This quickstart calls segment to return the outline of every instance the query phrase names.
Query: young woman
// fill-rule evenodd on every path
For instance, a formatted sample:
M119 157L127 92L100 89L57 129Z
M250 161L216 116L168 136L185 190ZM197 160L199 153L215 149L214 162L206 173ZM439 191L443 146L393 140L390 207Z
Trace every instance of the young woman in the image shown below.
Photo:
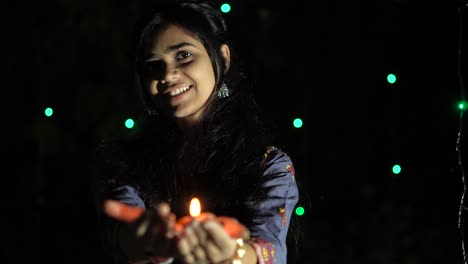
M98 203L102 208L101 223L107 249L118 263L286 263L287 257L286 239L290 225L291 216L299 197L293 164L289 156L274 144L268 131L261 122L248 79L228 42L227 28L222 15L208 4L179 1L157 9L145 20L136 47L136 69L141 95L148 112L141 129L129 138L102 143L97 152L97 160L102 163L95 191ZM180 222L181 217L188 215L188 204L193 197L199 198L204 213L194 220L186 223Z

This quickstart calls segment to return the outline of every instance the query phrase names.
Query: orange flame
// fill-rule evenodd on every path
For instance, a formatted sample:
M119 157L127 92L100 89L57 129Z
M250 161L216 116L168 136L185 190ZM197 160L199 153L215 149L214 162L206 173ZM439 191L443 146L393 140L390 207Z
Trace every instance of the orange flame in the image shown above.
M189 210L190 214L192 217L196 217L200 215L201 211L201 204L198 198L194 197L191 201L190 203Z

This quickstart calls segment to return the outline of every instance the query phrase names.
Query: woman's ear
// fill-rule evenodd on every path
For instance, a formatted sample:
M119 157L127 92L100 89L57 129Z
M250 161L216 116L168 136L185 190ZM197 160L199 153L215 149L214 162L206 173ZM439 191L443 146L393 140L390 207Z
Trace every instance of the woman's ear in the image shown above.
M230 50L227 44L222 44L221 48L221 53L224 58L225 64L225 72L227 72L229 68L230 64Z

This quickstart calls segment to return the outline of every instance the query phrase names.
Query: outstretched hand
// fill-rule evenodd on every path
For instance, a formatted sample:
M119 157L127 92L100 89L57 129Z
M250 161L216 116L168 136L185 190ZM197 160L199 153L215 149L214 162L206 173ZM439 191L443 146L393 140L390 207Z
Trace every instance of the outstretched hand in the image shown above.
M231 259L237 249L236 239L241 238L245 239L249 238L249 230L235 219L230 217L221 216L217 217L210 213L201 213L203 214L191 221L178 221L183 222L184 230L177 244L178 253L180 254L181 260L185 263L219 263Z
M198 263L216 263L228 260L234 255L237 247L236 240L238 238L248 239L250 235L248 229L234 218L223 216L216 216L212 213L204 212L199 216L194 218L186 216L176 221L175 215L171 213L170 206L166 203L159 204L156 210L147 210L112 200L109 200L104 203L104 212L111 217L126 224L137 239L141 241L147 255L163 257L174 257L187 264Z
M126 224L125 227L133 237L129 239L136 239L143 247L141 250L147 255L151 256L168 257L176 254L176 237L182 229L176 222L175 215L171 213L170 206L166 203L159 204L155 210L146 210L138 207L132 206L113 200L107 200L104 204L104 213L113 218Z

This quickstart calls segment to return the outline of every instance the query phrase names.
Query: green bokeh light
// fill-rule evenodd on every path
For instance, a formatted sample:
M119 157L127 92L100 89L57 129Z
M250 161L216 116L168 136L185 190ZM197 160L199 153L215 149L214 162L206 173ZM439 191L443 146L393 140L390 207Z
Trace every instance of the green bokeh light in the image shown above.
M387 76L387 80L390 84L394 84L396 81L396 76L394 74L390 74Z
M399 165L394 165L392 169L393 173L395 174L399 174L401 171L401 166Z
M134 124L134 121L131 119L127 119L125 122L125 126L130 129L133 128Z
M53 113L53 109L49 107L50 108L46 108L44 112L46 116L50 117L50 115L51 117Z
M303 207L299 206L300 207L297 207L295 211L296 215L301 216L305 213L305 211Z
M467 109L467 103L466 101L463 101L459 102L458 106L459 110L464 111Z
M227 13L230 12L231 8L231 6L227 3L223 3L225 4L222 4L220 8L223 13Z
M294 119L293 123L294 127L298 128L302 127L303 123L301 119L299 118L295 118L297 119Z

